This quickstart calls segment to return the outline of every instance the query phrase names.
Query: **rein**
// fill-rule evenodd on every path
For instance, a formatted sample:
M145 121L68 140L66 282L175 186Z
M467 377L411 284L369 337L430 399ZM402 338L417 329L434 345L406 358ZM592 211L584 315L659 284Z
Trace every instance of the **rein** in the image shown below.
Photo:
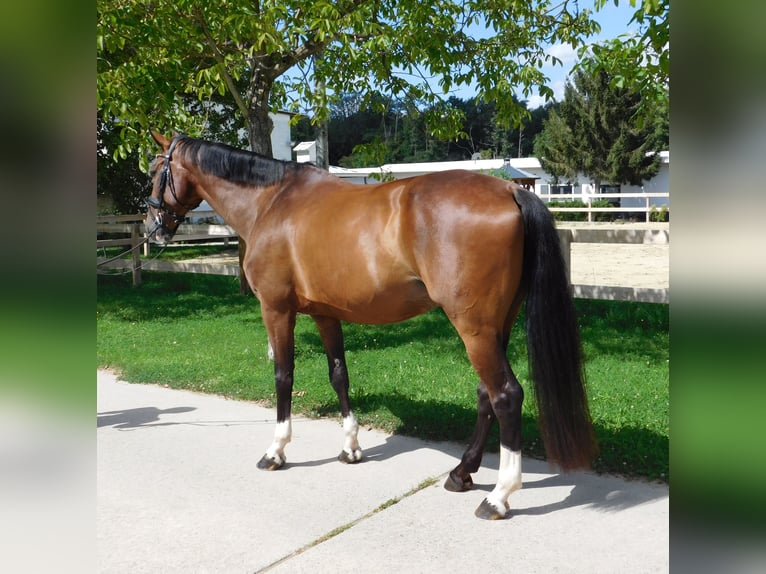
M142 240L134 246L111 258L96 264L98 268L99 267L121 258L125 256L125 255L134 251L143 245L148 241L148 236Z
M113 270L101 271L98 268L108 263L124 256L124 255L133 251L148 241L148 236L134 247L125 251L120 254L105 261L97 263L97 274L104 275L122 275L134 272L131 267L124 271ZM159 258L165 250L166 246L163 246L157 254L152 257L147 259L146 261L151 261Z

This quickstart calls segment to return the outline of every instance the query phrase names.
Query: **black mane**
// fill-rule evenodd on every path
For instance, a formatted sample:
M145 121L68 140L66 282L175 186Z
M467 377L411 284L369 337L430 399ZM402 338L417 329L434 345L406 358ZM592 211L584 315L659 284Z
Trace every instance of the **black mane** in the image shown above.
M282 180L287 170L300 169L308 166L304 164L273 159L248 151L239 149L229 145L182 137L180 141L183 145L179 150L191 161L207 173L238 184L261 186L267 186L278 182Z

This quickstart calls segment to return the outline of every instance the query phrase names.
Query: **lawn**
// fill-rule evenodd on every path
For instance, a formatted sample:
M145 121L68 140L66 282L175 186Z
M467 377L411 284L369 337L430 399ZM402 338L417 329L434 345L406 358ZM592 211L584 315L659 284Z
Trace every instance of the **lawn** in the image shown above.
M116 369L129 382L154 383L274 404L273 364L267 358L267 338L256 299L239 295L239 280L235 277L145 272L143 286L132 288L129 276L103 276L98 278L97 319L97 366ZM591 411L601 452L594 462L594 470L667 481L669 477L669 342L667 305L586 300L575 300L580 317ZM421 438L467 442L475 423L477 378L468 361L460 339L442 312L437 310L405 322L388 326L344 325L353 408L361 424ZM327 380L327 365L319 336L311 318L300 316L296 328L296 366L293 411L310 416L339 417L337 399ZM523 317L514 328L508 351L509 359L527 394L523 419L524 451L529 456L544 457L529 384ZM490 437L489 449L498 449L497 429Z

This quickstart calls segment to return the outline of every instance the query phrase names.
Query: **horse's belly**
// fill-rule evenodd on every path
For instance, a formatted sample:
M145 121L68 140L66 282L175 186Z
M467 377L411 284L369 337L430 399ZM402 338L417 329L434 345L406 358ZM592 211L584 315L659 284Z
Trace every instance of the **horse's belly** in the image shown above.
M386 286L381 289L362 289L356 290L350 285L339 285L337 289L316 292L307 297L300 297L302 313L330 316L349 322L376 324L394 323L408 319L433 309L436 305L430 298L422 282L416 279L405 282Z

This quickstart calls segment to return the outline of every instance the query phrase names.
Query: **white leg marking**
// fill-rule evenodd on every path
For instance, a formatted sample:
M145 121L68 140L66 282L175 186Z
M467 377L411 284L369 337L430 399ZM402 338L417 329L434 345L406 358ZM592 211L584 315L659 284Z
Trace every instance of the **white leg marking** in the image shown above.
M289 417L286 421L278 422L275 429L274 440L266 452L267 456L281 464L285 461L284 448L286 444L290 442L292 433L291 420Z
M352 460L357 461L361 460L362 456L362 452L359 446L358 439L358 423L351 411L348 416L343 419L343 427L345 436L343 449L349 456Z
M522 484L521 455L521 451L513 451L501 444L500 451L500 462L498 476L498 481L494 489L487 497L487 502L502 514L504 514L509 510L508 499L513 492L521 488Z
M268 342L268 348L267 352L269 360L274 361L274 352L273 347L270 340Z

